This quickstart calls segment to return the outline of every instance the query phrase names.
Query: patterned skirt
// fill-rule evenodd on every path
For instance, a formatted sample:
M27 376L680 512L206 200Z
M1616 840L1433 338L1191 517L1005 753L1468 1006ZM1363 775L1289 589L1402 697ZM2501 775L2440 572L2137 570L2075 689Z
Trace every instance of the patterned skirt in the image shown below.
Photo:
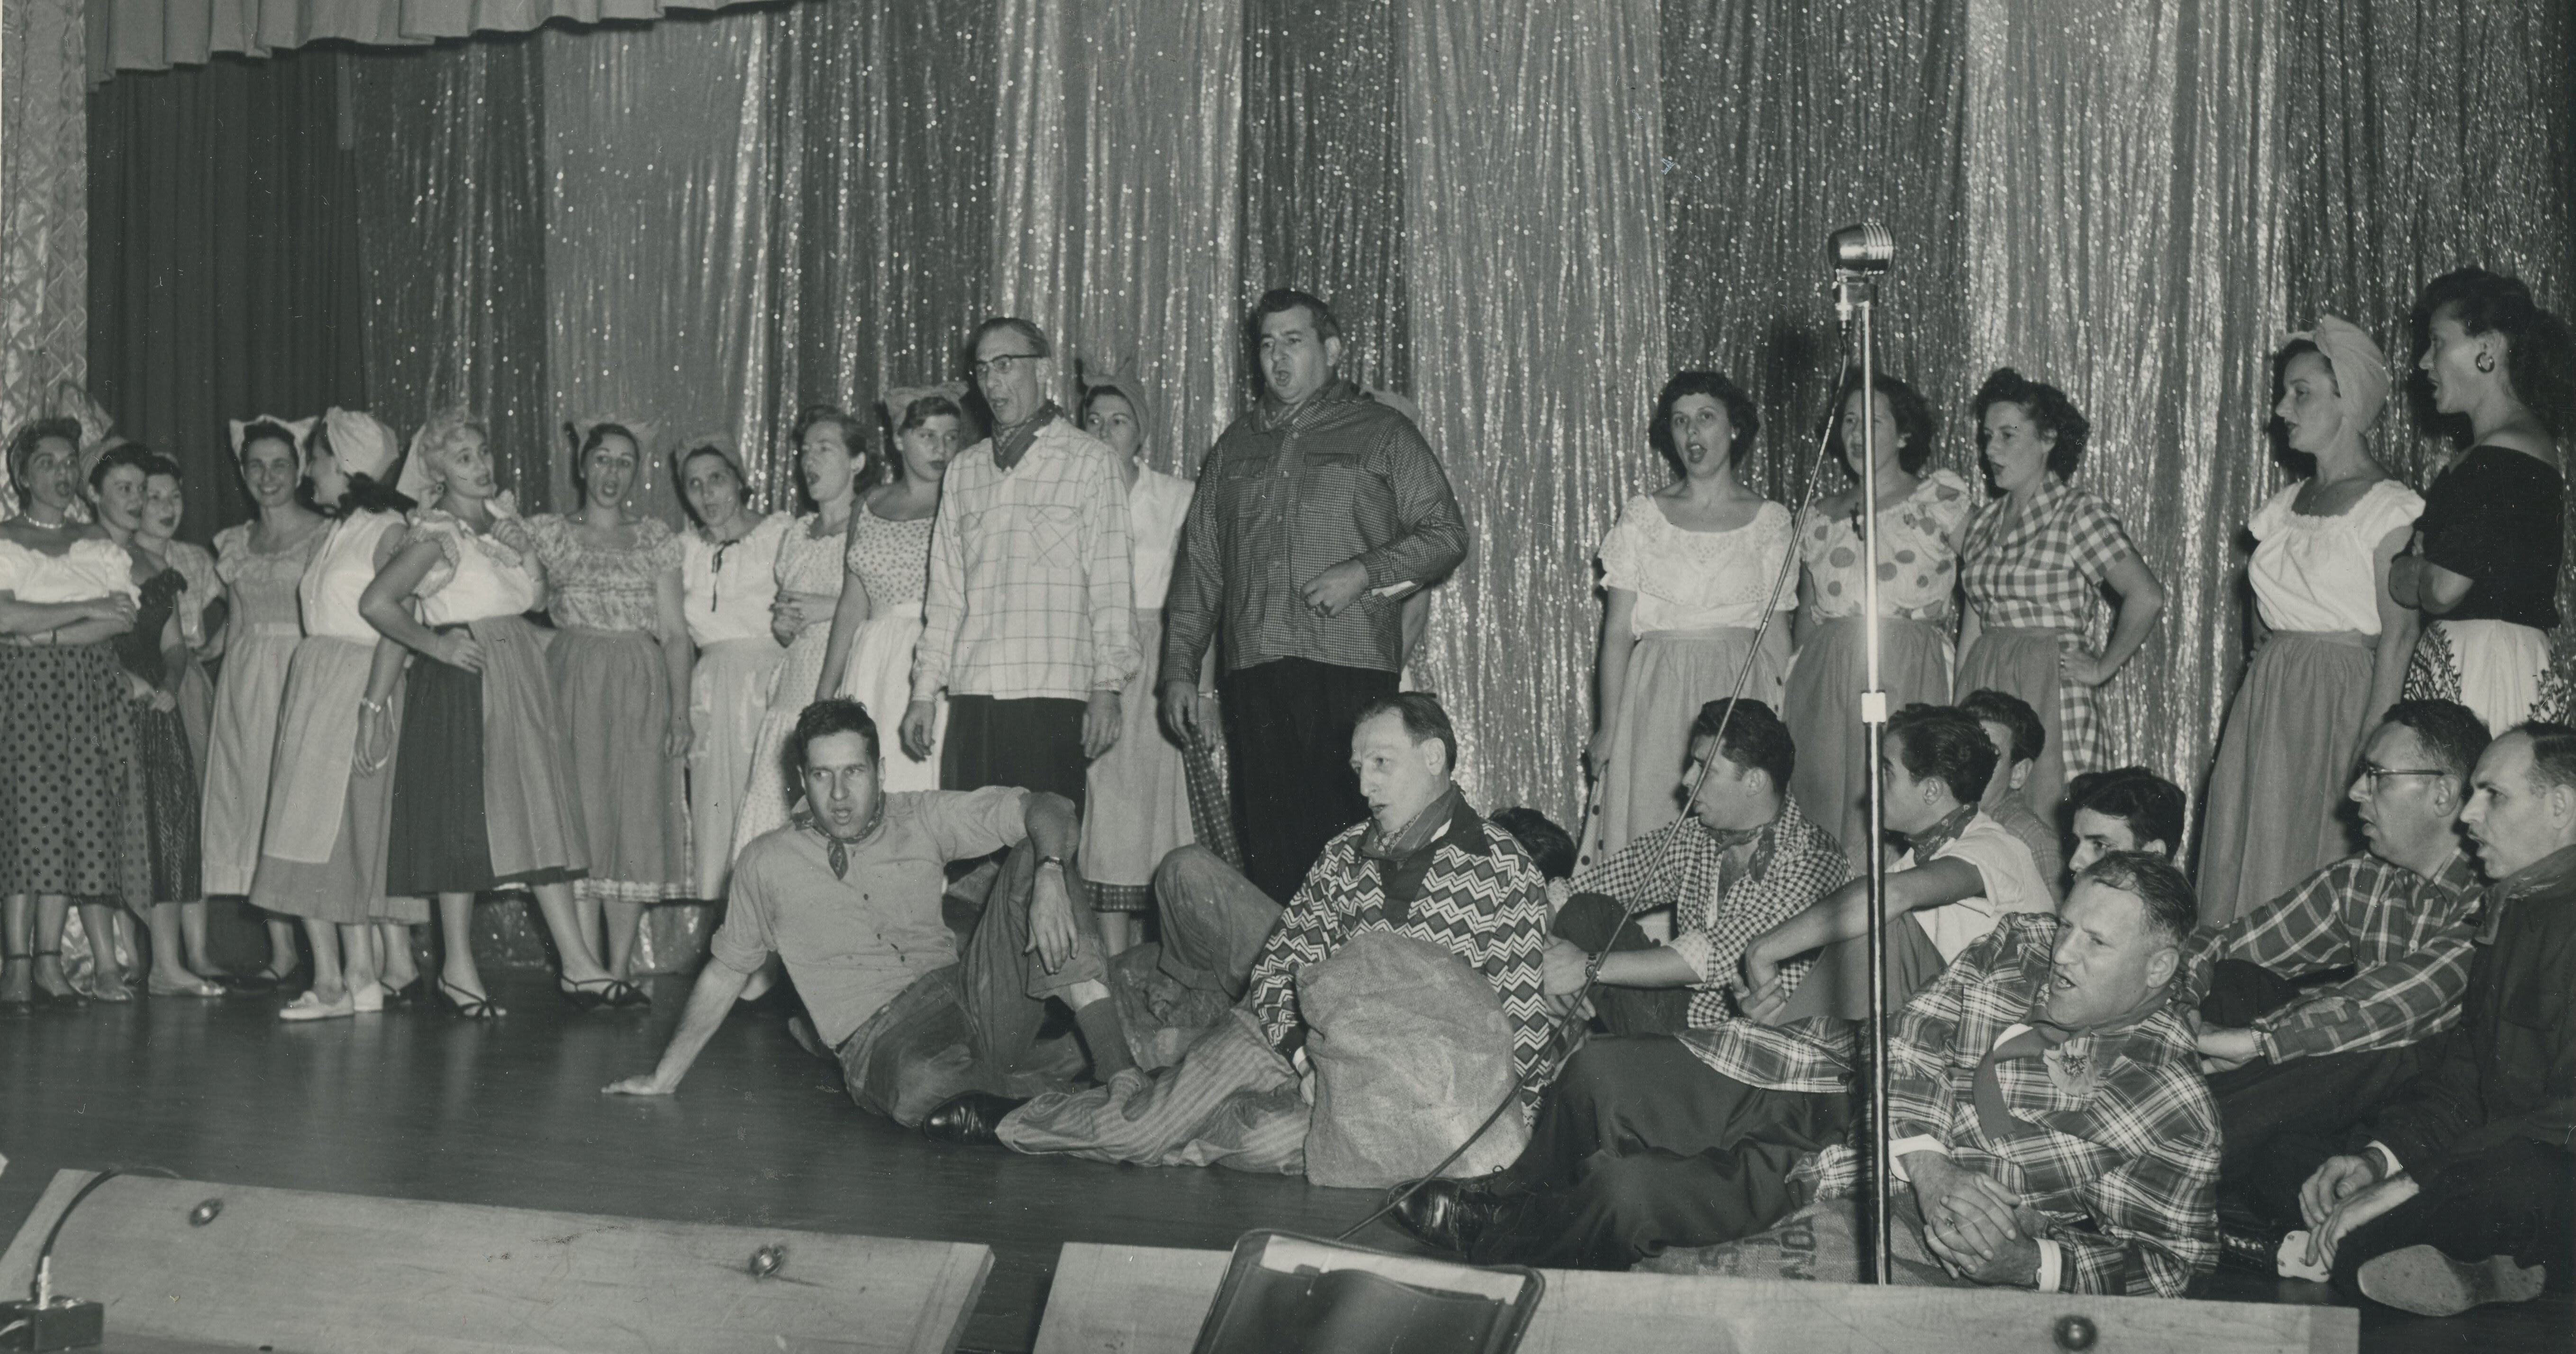
M142 799L128 788L136 741L134 709L126 676L107 643L75 646L0 646L0 895L35 894L121 899L148 906L150 889L149 833Z
M178 709L160 710L143 701L134 703L137 755L130 764L129 793L140 797L145 808L150 899L155 902L188 902L202 898L199 792L185 718Z
M590 874L575 886L579 896L608 902L651 903L690 893L690 831L684 788L685 762L667 752L672 693L661 645L647 632L559 628L544 656L556 708L560 763L574 790L568 807L580 823Z
M2403 692L2406 699L2447 699L2466 706L2499 735L2527 719L2568 719L2571 693L2565 675L2552 673L2549 634L2534 628L2497 620L2437 620L2424 627L2412 656Z
M2025 804L2045 822L2056 822L2056 811L2070 778L2099 768L2103 757L2094 689L2060 679L2061 654L2080 649L2081 639L2072 632L2041 628L1986 628L1962 658L1954 690L1962 696L1980 689L1995 689L2021 698L2038 714L2046 734L2046 745L2021 793Z
M1860 720L1859 695L1866 685L1866 633L1860 617L1827 620L1799 647L1782 698L1781 716L1792 737L1796 754L1790 789L1808 818L1832 833L1857 865L1864 865L1869 847L1865 803L1869 742ZM1891 714L1912 703L1951 704L1952 647L1940 628L1924 621L1889 618L1881 624L1881 680Z

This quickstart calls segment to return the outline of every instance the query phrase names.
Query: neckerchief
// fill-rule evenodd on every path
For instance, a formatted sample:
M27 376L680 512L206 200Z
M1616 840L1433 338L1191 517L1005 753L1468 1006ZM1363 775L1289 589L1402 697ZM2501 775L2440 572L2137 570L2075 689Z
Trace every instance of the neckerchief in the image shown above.
M834 835L824 826L820 817L809 809L800 811L793 820L800 829L814 832L826 842L828 862L836 878L845 881L848 864L848 846L863 842L877 830L883 821L885 802L881 794L874 804L869 818L860 833L846 841Z
M1361 857L1384 861L1403 859L1429 846L1448 826L1461 795L1454 782L1444 793L1436 798L1393 834L1388 834L1373 821L1357 846Z
M995 429L993 433L993 457L997 467L1006 472L1014 468L1030 449L1039 432L1050 422L1062 416L1061 408L1050 398L1036 414L1020 423Z
M1976 804L1961 806L1931 827L1920 833L1908 835L1908 842L1918 867L1929 864L1937 852L1958 839L1968 827L1977 812Z

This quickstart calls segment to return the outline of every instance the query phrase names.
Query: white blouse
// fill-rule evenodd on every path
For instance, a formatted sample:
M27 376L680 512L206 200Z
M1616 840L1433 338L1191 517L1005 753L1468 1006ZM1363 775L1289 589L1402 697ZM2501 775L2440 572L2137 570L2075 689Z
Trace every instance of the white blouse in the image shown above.
M476 534L455 517L439 509L424 509L413 517L413 536L437 541L442 553L419 587L421 623L435 627L521 614L534 608L543 593L532 541L520 520L495 514L488 534Z
M297 586L307 636L373 644L379 634L360 612L360 598L377 573L374 554L385 533L403 521L399 513L364 511L327 525Z
M2389 533L2410 526L2423 512L2424 500L2400 481L2380 480L2341 515L2320 518L2292 510L2300 485L2285 486L2252 515L2248 525L2258 542L2247 568L2264 625L2277 632L2354 632L2375 637L2381 631L2373 550Z
M1131 547L1135 604L1139 609L1159 610L1163 605L1173 573L1179 538L1194 496L1195 482L1140 466L1137 481L1129 492Z
M1672 525L1651 494L1632 497L1599 552L1607 586L1637 594L1631 629L1636 633L1755 627L1794 543L1792 517L1782 504L1765 501L1745 526L1721 532L1690 531ZM1778 611L1795 609L1795 590L1782 588Z
M132 579L133 559L125 548L101 536L74 541L60 557L0 539L0 589L21 603L51 605L90 601L116 593L139 600L139 588Z
M682 572L686 623L693 642L702 647L728 641L754 639L773 640L770 611L778 590L775 568L781 541L796 522L792 512L770 513L741 538L721 545L708 541L697 529L682 534Z

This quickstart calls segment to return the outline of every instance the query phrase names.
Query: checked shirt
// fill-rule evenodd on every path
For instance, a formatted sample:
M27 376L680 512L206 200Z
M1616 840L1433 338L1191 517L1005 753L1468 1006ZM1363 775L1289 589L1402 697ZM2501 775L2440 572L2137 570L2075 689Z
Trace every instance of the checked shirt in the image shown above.
M2012 508L2008 497L1990 502L1971 519L1963 543L1961 577L1965 593L1983 627L2052 629L2073 637L2064 643L2081 644L2109 568L2134 549L2119 519L2091 492L2052 479L2016 522L2005 525ZM2093 689L2071 681L2058 682L2063 764L2069 776L2098 767L2103 759Z
M1627 844L1607 860L1577 874L1569 883L1571 893L1597 893L1613 898L1631 915L1672 904L1676 934L1669 948L1691 965L1701 980L1691 990L1686 1023L1695 1028L1715 1027L1730 1018L1727 986L1749 940L1819 901L1849 877L1849 859L1831 836L1806 818L1793 799L1783 796L1781 814L1756 834L1747 867L1728 875L1727 848L1694 817L1683 817ZM1792 990L1810 962L1802 959L1781 967L1782 981Z
M1482 820L1461 802L1436 846L1418 897L1406 902L1391 898L1382 880L1382 862L1362 857L1357 849L1368 825L1354 825L1329 842L1280 917L1252 971L1246 1002L1274 1046L1281 1046L1303 1023L1297 1005L1296 974L1304 965L1321 961L1356 935L1379 929L1437 944L1458 955L1495 989L1514 1032L1514 1056L1525 1118L1537 1105L1551 1027L1542 992L1540 960L1549 935L1545 879L1509 833Z
M2479 880L2467 857L2456 853L2431 879L2367 853L2330 864L2279 898L2220 929L2204 929L2193 936L2193 981L2205 992L2209 967L2223 959L2250 961L2288 980L2346 965L2358 969L2350 980L2311 992L2256 1021L2261 1054L2271 1062L2415 1044L2457 1025L2474 950L2471 916L2479 900Z

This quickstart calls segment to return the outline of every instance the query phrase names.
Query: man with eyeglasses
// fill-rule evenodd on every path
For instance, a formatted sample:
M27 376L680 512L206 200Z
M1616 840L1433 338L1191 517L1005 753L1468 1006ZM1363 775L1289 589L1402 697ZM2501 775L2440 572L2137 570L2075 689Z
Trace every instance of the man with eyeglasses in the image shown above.
M954 792L1003 785L1056 794L1084 805L1088 762L1112 748L1121 730L1120 691L1141 660L1133 635L1130 530L1126 491L1108 448L1076 427L1050 396L1054 374L1051 345L1035 324L1002 316L978 325L969 342L975 380L994 419L992 435L957 456L946 471L933 532L922 634L916 646L911 700L899 730L905 751L925 758L934 736L936 700L944 689L949 698L948 726L942 742L941 786Z
M2469 709L2449 701L2421 700L2394 704L2369 740L2348 796L2358 807L2368 850L2321 869L2289 892L2224 926L2197 931L2192 951L2195 985L2205 989L2197 1044L2221 1113L2228 1254L2238 1264L2272 1273L2277 1229L2298 1225L2300 1188L2321 1161L2337 1152L2349 1128L2424 1067L2430 1039L2457 1023L2468 975L2477 879L2458 832L2471 770L2489 742L2485 725Z
M1202 466L1165 607L1160 713L1170 735L1189 744L1202 737L1198 684L1203 656L1222 631L1225 671L1218 681L1247 877L1265 893L1286 904L1330 838L1369 811L1343 758L1358 710L1396 692L1404 656L1404 597L1446 575L1464 556L1467 536L1446 472L1410 418L1338 375L1342 347L1337 320L1324 301L1282 288L1264 295L1252 312L1263 398L1225 430Z

